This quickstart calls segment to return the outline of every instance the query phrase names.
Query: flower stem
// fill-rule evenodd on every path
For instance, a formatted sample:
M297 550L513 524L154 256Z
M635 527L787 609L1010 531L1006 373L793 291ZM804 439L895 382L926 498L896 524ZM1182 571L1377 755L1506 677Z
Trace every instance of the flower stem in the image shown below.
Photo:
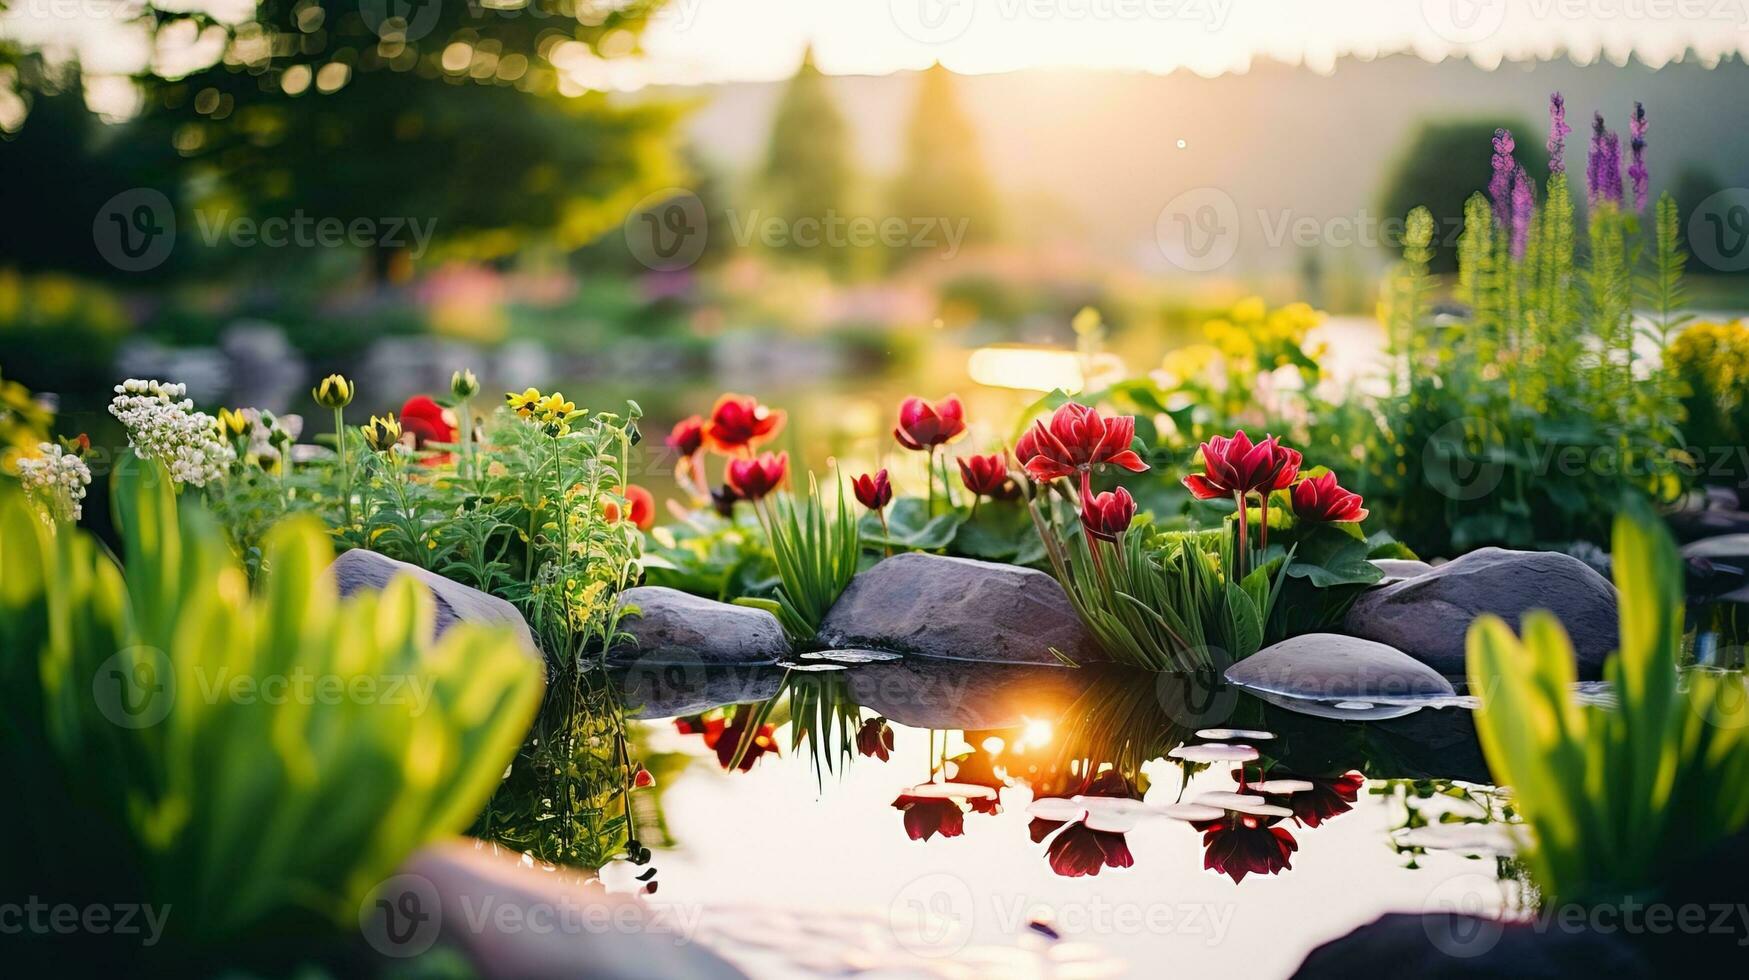
M1241 492L1235 495L1238 508L1238 554L1235 561L1236 576L1230 581L1237 582L1243 580L1248 556L1248 507L1245 493Z
M935 450L932 445L927 451L928 455L926 485L927 489L926 508L926 517L933 518L935 510L934 502L935 466Z
M336 442L339 466L341 473L341 484L345 524L350 528L353 521L351 476L346 445L346 431L343 416L343 408L334 408Z

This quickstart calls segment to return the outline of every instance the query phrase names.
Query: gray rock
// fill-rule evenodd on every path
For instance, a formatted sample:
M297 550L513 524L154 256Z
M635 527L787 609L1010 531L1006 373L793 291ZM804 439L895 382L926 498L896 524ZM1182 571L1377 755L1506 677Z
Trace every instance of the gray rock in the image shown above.
M1282 707L1318 716L1354 720L1376 720L1401 716L1419 709L1422 703L1455 696L1455 689L1443 675L1399 650L1384 644L1341 634L1313 633L1293 637L1265 648L1225 670L1227 681Z
M363 589L382 590L398 573L411 575L425 585L436 602L435 633L438 637L458 622L471 622L510 627L526 650L535 657L542 656L526 621L517 609L507 601L408 563L402 562L365 549L351 549L338 556L326 572L336 583L340 595L344 597Z
M791 653L791 647L777 619L764 610L714 601L664 587L647 586L629 589L620 595L621 606L636 606L639 613L621 618L620 629L630 637L619 641L610 653L609 663L620 666L664 664L732 665L771 664Z
M1700 539L1680 547L1680 554L1685 558L1705 558L1711 560L1724 560L1737 559L1749 564L1749 533L1722 535Z
M761 665L707 667L699 664L651 664L616 669L614 673L619 682L629 717L656 719L694 715L713 708L767 700L779 694L784 673L782 669Z
M817 635L827 647L884 649L939 658L1058 665L1052 647L1079 664L1106 659L1092 635L1083 626L1060 585L1046 573L1016 566L918 553L905 553L886 559L856 577L825 618Z
M1432 571L1434 566L1424 561L1399 559L1371 559L1371 564L1380 569L1384 576L1380 584L1389 584L1393 582L1415 577Z
M909 657L902 661L864 664L851 669L846 676L850 694L858 704L899 724L917 728L979 730L1021 725L1026 718L1057 718L1090 681L1089 672L1060 666L1008 665Z
M1618 647L1617 599L1614 585L1578 559L1565 554L1484 548L1463 556L1412 579L1367 591L1353 604L1344 621L1344 632L1393 646L1443 674L1455 676L1464 674L1466 633L1472 621L1483 613L1497 614L1516 629L1525 610L1541 608L1557 615L1574 643L1580 680L1600 679L1605 658Z

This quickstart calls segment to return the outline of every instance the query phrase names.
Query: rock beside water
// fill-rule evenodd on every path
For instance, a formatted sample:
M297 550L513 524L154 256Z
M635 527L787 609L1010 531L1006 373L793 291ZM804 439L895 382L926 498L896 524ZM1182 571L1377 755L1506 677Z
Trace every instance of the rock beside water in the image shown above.
M1604 660L1619 646L1617 599L1613 584L1577 558L1565 554L1485 548L1465 555L1416 577L1367 591L1354 603L1343 624L1346 633L1393 646L1441 673L1456 677L1465 671L1465 638L1472 620L1490 612L1517 628L1525 610L1543 608L1559 618L1574 643L1580 680L1601 678Z
M1414 702L1456 695L1451 683L1437 671L1387 644L1338 634L1314 633L1293 637L1265 648L1228 668L1224 676L1231 683L1284 707L1328 705L1341 712L1331 717L1353 717L1356 721L1405 714L1415 709ZM1374 714L1380 705L1387 706L1382 714Z
M1105 659L1092 635L1085 629L1060 585L1046 573L1018 566L918 553L905 553L886 559L856 577L825 618L818 633L821 643L834 648L874 648L941 658L1025 664L1059 664L1052 647L1079 664Z
M500 598L443 577L434 572L364 549L350 549L336 558L326 573L333 578L342 597L349 596L361 590L381 590L398 574L409 574L425 585L435 601L435 635L440 636L456 623L469 622L510 627L530 654L539 657L540 653L525 619L513 605Z
M614 666L642 666L662 664L734 665L771 664L791 653L791 647L777 619L765 610L719 602L664 587L646 586L625 590L619 599L622 606L636 607L637 613L622 616L619 629L628 636L613 646L608 659Z

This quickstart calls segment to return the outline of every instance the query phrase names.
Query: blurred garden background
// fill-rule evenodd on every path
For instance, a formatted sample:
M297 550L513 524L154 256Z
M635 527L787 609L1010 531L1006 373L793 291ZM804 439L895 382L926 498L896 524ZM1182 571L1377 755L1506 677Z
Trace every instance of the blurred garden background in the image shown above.
M1689 261L1688 305L1702 319L1730 322L1749 304L1749 150L1741 10L1483 9L1476 23L1457 4L1121 3L1064 4L730 0L516 2L11 0L0 20L0 376L55 398L63 430L120 442L104 406L120 377L177 377L200 405L245 404L313 419L312 380L342 370L384 411L472 366L491 391L555 385L591 409L639 400L651 433L706 407L719 390L748 390L791 411L790 443L816 467L833 455L878 463L900 394L959 392L979 419L1009 419L1044 392L1246 361L1285 385L1381 386L1380 286L1401 254L1405 214L1424 203L1435 217L1433 274L1453 273L1464 198L1488 185L1495 128L1517 131L1520 163L1541 171L1548 93L1564 92L1581 142L1594 108L1623 132L1636 101L1653 121L1646 155L1654 191L1674 196ZM1234 309L1260 299L1269 310L1308 305L1289 338L1259 335ZM639 480L663 493L672 462L652 455Z

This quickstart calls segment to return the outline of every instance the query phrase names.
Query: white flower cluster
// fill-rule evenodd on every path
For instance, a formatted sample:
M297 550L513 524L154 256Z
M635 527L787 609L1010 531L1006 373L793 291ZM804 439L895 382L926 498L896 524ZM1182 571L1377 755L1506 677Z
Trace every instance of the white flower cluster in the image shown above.
M52 443L41 443L38 448L41 456L20 458L17 464L20 481L26 490L45 510L51 521L76 522L82 518L82 502L93 478L86 464L78 455L65 452L62 446Z
M226 469L235 459L235 451L221 439L215 420L207 414L195 411L191 400L185 399L185 385L130 379L113 389L116 393L109 410L126 428L131 448L141 459L162 459L177 483L201 487L222 477Z

